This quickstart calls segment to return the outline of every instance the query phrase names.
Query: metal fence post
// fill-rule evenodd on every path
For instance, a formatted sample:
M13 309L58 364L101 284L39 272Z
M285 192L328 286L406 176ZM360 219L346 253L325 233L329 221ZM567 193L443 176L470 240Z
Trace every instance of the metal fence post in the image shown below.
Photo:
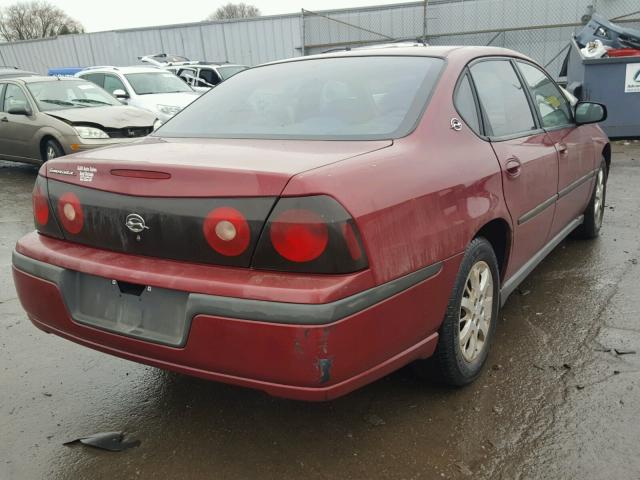
M428 0L424 0L423 17L423 43L426 44L427 42L427 18Z
M301 56L305 56L306 55L305 46L305 26L304 9L301 9L301 25L300 29L301 33Z

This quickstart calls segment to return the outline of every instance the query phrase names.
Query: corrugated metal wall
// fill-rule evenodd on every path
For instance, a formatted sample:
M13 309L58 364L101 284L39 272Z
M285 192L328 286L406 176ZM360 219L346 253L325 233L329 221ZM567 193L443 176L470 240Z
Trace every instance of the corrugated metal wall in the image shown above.
M79 35L71 35L48 39L0 44L0 64L13 65L45 74L50 67L63 67L105 65L125 66L139 63L137 56L165 52L186 56L193 59L215 61L229 61L252 65L299 55L301 51L301 18L299 14L274 16L230 22L212 22L151 28L102 32Z
M301 55L304 36L305 54L316 53L338 45L423 36L423 1L403 4L263 17L229 22L211 22L65 36L51 39L0 44L0 63L45 73L49 67L137 64L137 56L151 53L168 52L200 60L225 60L251 65ZM579 23L589 5L595 5L598 12L610 18L628 14L640 9L640 0L430 0L427 17L428 41L433 44L456 44L497 45L522 51L546 64L568 43L571 33L576 27L559 25Z

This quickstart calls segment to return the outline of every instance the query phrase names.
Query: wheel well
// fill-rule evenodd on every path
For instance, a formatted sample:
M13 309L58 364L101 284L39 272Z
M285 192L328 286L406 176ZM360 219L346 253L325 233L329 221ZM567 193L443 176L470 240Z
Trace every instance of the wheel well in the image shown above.
M607 172L610 171L611 157L611 144L607 143L604 148L602 154L603 158L604 157L607 169Z
M54 136L50 135L45 135L40 141L40 148L41 158L45 158L46 155L45 148L47 141L52 140L56 142L63 152L64 152L64 150L58 141Z
M502 219L495 219L484 225L478 232L475 237L483 237L491 244L497 259L500 275L503 279L506 270L511 242L511 231L508 223Z

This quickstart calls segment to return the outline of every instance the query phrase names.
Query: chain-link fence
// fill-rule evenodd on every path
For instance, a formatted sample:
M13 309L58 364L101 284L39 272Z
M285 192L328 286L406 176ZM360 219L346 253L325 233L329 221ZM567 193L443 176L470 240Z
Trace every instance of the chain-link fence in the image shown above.
M508 48L524 53L547 67L552 75L558 76L572 34L583 27L593 11L631 27L640 27L640 4L636 0L432 0L431 1L320 13L302 10L302 22L303 54L312 54L334 49L380 43L421 39L432 45L490 45Z

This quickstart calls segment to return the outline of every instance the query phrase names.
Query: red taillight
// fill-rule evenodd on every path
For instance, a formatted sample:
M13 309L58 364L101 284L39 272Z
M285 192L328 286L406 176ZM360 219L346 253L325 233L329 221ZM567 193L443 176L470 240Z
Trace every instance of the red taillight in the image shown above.
M284 211L273 220L270 231L271 241L276 251L287 260L294 262L309 262L316 259L325 251L328 241L328 230L326 222L319 214L309 210L294 209Z
M73 193L67 192L58 199L57 209L58 217L65 230L72 234L77 234L82 230L84 217L80 202L77 196Z
M279 199L267 221L254 252L252 263L252 268L292 272L338 274L357 272L367 267L368 263L357 227L351 215L333 198L323 195L298 197L284 197Z
M203 226L203 233L208 244L217 252L225 256L235 257L243 254L246 250L250 243L251 232L246 217L239 211L230 207L220 207L210 212L205 219Z
M49 210L48 199L42 191L41 187L37 182L33 191L32 199L34 215L37 225L41 226L45 226L48 222L49 218Z

